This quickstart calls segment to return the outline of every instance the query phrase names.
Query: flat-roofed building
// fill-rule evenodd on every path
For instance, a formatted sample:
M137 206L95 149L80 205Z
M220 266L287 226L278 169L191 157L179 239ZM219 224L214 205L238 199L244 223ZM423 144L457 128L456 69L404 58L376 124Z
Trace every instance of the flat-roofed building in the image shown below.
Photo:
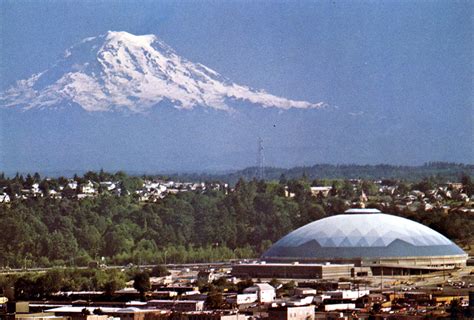
M188 312L172 315L170 319L173 320L246 320L247 318L245 315L226 311L200 311L198 312Z
M71 306L63 306L61 307L45 310L49 313L54 313L55 316L69 317L70 320L102 320L100 319L89 319L88 316L99 316L94 314L99 312L103 315L121 319L122 320L145 320L147 315L151 315L157 319L170 313L166 310L140 309L133 307L124 308L102 307L93 307Z
M244 289L243 293L248 294L256 294L259 302L262 303L269 303L274 301L276 297L276 291L274 287L266 283L258 283L248 288Z
M232 275L237 277L266 278L308 279L337 279L343 277L351 277L354 266L353 264L334 264L298 263L256 263L252 264L237 264L232 267Z
M268 319L275 320L315 320L315 305L309 305L307 306L285 306L268 309Z
M15 316L15 320L69 320L69 318L68 317L60 316L55 316L54 314L48 313L31 313L29 314L20 314ZM87 320L107 320L107 316L101 316L104 317L100 319L94 318L87 318ZM96 315L92 316L93 317Z
M187 311L200 311L204 310L204 301L200 300L150 300L147 304L148 307L153 307L159 309L165 309L182 312Z

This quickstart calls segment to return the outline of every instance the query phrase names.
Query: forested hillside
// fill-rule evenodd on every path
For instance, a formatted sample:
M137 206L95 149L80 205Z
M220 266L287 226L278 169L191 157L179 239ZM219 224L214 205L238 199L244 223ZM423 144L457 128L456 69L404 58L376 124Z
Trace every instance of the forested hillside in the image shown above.
M332 181L333 189L327 197L311 195L309 181L302 179L276 182L249 181L240 180L233 189L194 191L171 194L154 203L141 202L133 195L115 195L104 192L96 196L83 199L68 197L57 199L42 197L13 200L9 203L0 204L0 267L28 267L58 265L85 265L91 260L104 257L109 264L192 262L237 258L256 257L273 242L292 230L307 223L345 210L358 198L362 189L368 196L367 207L379 207L386 212L405 216L420 221L462 244L469 243L474 227L473 213L453 210L448 214L437 208L427 211L423 207L417 211L403 210L391 203L389 196L379 194L377 187L371 182ZM423 181L418 184L394 186L407 192L412 188L422 189L432 187L429 181ZM472 181L466 177L469 189L472 193ZM453 209L457 203L450 199Z
M268 167L264 168L265 178L268 180L277 180L284 176L289 179L297 179L305 176L309 179L368 179L372 180L391 179L395 179L415 182L425 178L436 178L439 182L458 181L460 176L464 174L474 177L474 165L440 162L432 162L419 166L402 166L382 164L378 165L367 165L345 164L341 165L325 164L320 164L309 166L289 168L282 168ZM185 179L215 180L224 181L232 184L235 183L242 177L248 180L258 177L258 167L251 167L238 171L220 174L181 174L171 175Z

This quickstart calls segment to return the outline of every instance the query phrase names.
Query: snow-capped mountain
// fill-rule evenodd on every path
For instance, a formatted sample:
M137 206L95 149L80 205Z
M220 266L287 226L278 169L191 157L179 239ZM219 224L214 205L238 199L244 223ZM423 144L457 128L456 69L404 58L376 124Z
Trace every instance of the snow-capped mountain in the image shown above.
M65 51L64 57L51 68L27 79L18 81L16 85L5 91L0 97L0 104L4 106L19 106L25 109L46 108L75 103L87 111L127 110L133 112L144 112L163 101L168 101L178 108L189 109L199 106L222 110L233 110L229 102L241 100L262 106L286 109L296 108L301 109L321 108L326 104L291 100L273 95L261 90L254 90L246 86L233 83L215 71L201 64L191 62L181 57L171 48L153 35L135 35L125 32L114 32L110 31L106 34L85 39Z

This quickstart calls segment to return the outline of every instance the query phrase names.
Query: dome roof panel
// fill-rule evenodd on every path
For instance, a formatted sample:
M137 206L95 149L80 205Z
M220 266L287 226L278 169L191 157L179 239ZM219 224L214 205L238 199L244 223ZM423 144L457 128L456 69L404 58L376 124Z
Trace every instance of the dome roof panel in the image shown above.
M433 254L440 255L457 255L465 253L447 238L435 231L419 223L397 216L373 212L360 214L357 210L348 214L331 216L308 224L290 233L275 243L268 251L263 254L262 258L297 258L303 251L306 258L344 258L370 256L368 257L380 256L393 257L404 256L424 256Z

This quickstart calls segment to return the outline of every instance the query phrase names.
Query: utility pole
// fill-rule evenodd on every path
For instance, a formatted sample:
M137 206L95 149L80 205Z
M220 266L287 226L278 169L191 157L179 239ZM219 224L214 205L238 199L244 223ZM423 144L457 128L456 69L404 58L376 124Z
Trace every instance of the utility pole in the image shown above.
M445 281L446 280L445 277L445 261L444 260L445 260L443 256L443 266L442 265L443 271L443 286Z
M263 180L265 179L264 164L264 154L263 139L260 137L258 137L257 161L257 171L258 169L257 175L259 180Z
M381 294L383 291L383 268L381 265L381 282L380 286L381 290Z

